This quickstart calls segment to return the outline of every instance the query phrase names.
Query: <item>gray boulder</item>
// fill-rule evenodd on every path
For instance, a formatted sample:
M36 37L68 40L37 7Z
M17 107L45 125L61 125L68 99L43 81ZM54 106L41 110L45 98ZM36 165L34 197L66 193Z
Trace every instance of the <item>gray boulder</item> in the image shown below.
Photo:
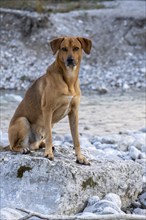
M50 161L43 157L43 151L31 152L31 155L23 155L10 152L1 152L0 158L1 172L0 176L1 182L0 189L1 187L1 195L2 207L19 208L23 208L46 214L69 214L76 213L83 210L86 201L92 196L97 195L101 198L110 192L118 194L122 201L122 206L126 207L137 198L142 189L142 178L143 170L141 165L133 161L113 160L104 159L90 160L90 152L83 150L84 155L88 155L88 158L91 162L91 166L84 166L76 164L74 150L70 147L61 147L57 146L55 152L55 161Z

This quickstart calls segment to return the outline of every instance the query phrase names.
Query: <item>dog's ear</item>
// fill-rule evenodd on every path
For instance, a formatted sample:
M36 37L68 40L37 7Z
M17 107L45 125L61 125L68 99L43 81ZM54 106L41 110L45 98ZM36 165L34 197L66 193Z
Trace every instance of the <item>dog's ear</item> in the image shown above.
M90 39L79 37L77 37L77 38L81 44L82 46L82 48L86 54L90 54L91 49L92 45L92 41Z
M64 38L62 37L60 38L58 38L51 41L50 44L52 51L53 51L53 55L55 55L58 50L59 50L61 42L62 42Z

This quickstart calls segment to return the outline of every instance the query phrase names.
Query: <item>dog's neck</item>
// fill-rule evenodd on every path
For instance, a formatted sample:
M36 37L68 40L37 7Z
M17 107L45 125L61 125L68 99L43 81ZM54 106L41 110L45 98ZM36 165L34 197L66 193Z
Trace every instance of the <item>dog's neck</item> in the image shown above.
M58 72L62 75L63 79L67 85L70 92L73 94L75 93L75 89L76 83L78 79L79 70L80 64L77 65L73 67L68 67L63 64L60 64L59 67ZM58 63L59 62L55 63L56 66L56 63L58 67Z

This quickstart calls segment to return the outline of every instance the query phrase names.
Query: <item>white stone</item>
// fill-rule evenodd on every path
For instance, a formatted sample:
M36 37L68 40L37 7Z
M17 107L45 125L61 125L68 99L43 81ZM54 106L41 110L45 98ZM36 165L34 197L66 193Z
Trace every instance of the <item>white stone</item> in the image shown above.
M131 158L135 160L140 158L141 153L136 147L132 146L131 146L129 150L129 154L131 157Z
M120 197L116 194L112 193L108 193L104 198L106 200L111 201L116 204L120 209L122 205Z
M101 199L97 196L93 196L89 198L88 201L88 206L90 206L94 204L100 200Z

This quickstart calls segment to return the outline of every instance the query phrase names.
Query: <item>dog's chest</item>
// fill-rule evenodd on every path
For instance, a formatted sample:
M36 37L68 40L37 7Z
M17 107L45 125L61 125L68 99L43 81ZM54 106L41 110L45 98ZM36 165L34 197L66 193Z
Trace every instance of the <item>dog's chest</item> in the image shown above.
M65 112L63 113L63 117L65 117L69 112L71 107L71 103L73 98L73 96L68 96L66 97L67 101L67 102L64 107L65 107Z
M53 115L53 123L56 123L57 122L66 116L67 116L71 109L71 105L73 98L73 96L64 96L62 97L61 97L59 101L59 105L58 105L56 110L55 111Z

